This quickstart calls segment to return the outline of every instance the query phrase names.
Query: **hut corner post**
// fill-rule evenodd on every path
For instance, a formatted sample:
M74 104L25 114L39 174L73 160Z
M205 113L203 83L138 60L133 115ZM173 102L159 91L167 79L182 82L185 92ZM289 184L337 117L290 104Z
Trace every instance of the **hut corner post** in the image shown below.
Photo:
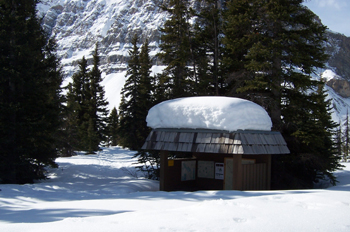
M271 162L272 156L273 155L269 154L267 156L267 187L266 185L267 190L271 190Z
M166 178L166 170L168 166L168 151L160 151L160 191L167 191L166 184L167 183Z
M237 154L233 155L233 190L242 190L243 186L243 176L242 159L242 154Z

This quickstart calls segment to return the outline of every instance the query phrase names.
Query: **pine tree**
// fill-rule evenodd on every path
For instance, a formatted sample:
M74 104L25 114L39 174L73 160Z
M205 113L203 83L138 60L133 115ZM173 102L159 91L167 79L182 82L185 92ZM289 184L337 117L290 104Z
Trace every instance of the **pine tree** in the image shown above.
M140 117L140 122L139 129L140 139L145 139L141 143L141 147L150 132L150 128L147 127L146 119L149 109L153 106L154 100L152 94L153 89L152 84L151 72L152 64L151 59L149 55L150 51L149 48L148 39L146 39L141 48L140 57L139 59L140 63L140 74L139 95L140 93L139 102L139 113L138 117Z
M349 123L349 119L348 108L347 111L346 117L342 126L344 127L344 131L342 137L343 144L342 145L342 149L343 158L344 162L345 160L346 162L349 157L350 141L350 132Z
M69 90L67 96L67 108L66 131L71 134L67 135L72 139L66 144L68 150L76 150L87 151L88 154L92 154L99 150L99 146L102 141L106 141L106 127L108 112L107 107L108 103L105 98L104 93L105 95L104 89L101 85L102 80L101 73L99 69L99 64L98 48L97 44L93 56L93 66L91 70L88 69L88 63L84 56L81 61L78 62L79 69L72 77L73 81L72 85L68 86Z
M120 144L125 147L128 147L133 150L137 150L140 149L149 133L146 123L146 119L147 113L153 102L151 95L152 88L150 75L151 61L149 57L149 52L147 39L143 45L140 53L137 44L138 40L136 34L132 40L133 48L129 51L130 57L128 64L127 74L126 72L127 79L121 93L122 93L122 99L119 108L119 130Z
M322 68L327 58L322 44L326 41L325 33L326 27L320 24L314 20L315 16L310 10L301 5L302 0L265 1L261 0L246 1L242 0L228 1L227 9L225 13L224 39L225 51L225 65L231 76L227 79L232 85L231 95L243 97L255 101L266 109L271 117L273 124L273 129L282 131L292 152L290 156L284 156L286 160L282 160L279 164L283 163L286 171L285 176L292 175L295 181L304 187L311 187L314 182L326 175L334 185L335 181L332 171L338 167L338 161L334 153L334 144L331 139L335 126L331 119L329 103L325 99L325 94L322 90L324 83L310 78L317 68Z
M89 88L90 92L89 97L90 95L89 108L89 127L92 127L88 130L91 130L89 134L89 148L88 152L91 153L99 149L99 145L102 141L106 141L106 127L108 112L107 107L108 103L105 97L105 92L103 87L101 84L102 81L101 72L99 68L100 59L98 55L98 47L97 44L93 56L93 66L89 74Z
M139 49L137 46L138 39L136 35L132 39L132 47L129 51L130 58L128 62L128 67L126 75L127 78L124 86L121 92L122 97L121 102L119 106L119 126L120 144L124 147L128 147L134 150L139 148L138 141L137 131L137 127L136 122L138 119L136 115L137 110L139 97L139 92L140 74L139 72L140 68L139 53Z
M63 111L63 123L60 129L60 141L61 143L59 153L60 151L60 156L65 156L69 157L75 155L75 151L80 149L79 145L78 128L78 117L77 113L79 108L79 104L76 100L76 96L73 90L73 84L69 83L65 88L67 91L65 102L66 102L66 106Z
M336 131L335 139L336 149L336 153L338 157L343 157L342 140L342 131L341 124L342 126L341 122L340 122L338 127Z
M0 108L1 112L0 119L0 183L27 183L37 179L45 178L45 165L56 166L55 161L57 154L56 146L57 142L56 133L60 125L61 100L60 85L62 81L58 58L55 53L55 43L46 36L37 17L36 6L37 0L5 0L0 2Z
M114 107L110 113L108 119L107 129L108 141L108 145L111 146L117 146L118 144L119 139L118 132L119 122L118 113L115 107Z
M195 91L197 95L219 95L223 94L224 83L221 74L221 41L220 34L222 34L222 20L221 15L222 9L221 2L217 0L207 0L200 3L201 6L199 12L194 14L196 19L192 41L194 53L193 62L197 65L195 74L196 78Z
M163 6L163 10L169 13L170 15L169 19L165 22L164 27L160 29L161 33L161 39L162 43L160 45L161 52L157 54L157 55L167 67L164 69L162 77L163 87L165 87L165 91L169 93L171 98L190 96L193 91L193 76L188 66L190 65L192 56L191 41L191 26L189 22L190 17L189 6L189 2L186 0L170 0L167 6Z
M69 110L73 111L73 117L75 118L77 126L77 137L76 141L79 142L73 146L76 149L82 151L86 151L88 147L87 141L89 140L87 131L89 126L89 120L91 115L90 113L89 104L91 99L90 82L89 84L90 79L87 61L84 56L78 63L79 70L72 76L73 83L70 102L71 100L70 106L73 107Z

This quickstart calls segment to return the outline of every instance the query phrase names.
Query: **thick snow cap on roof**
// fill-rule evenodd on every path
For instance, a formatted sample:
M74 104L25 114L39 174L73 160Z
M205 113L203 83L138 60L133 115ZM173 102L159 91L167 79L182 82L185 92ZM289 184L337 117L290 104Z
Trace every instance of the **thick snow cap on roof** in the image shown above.
M154 129L159 128L176 128L199 129L207 129L231 131L244 130L253 130L270 131L272 126L271 118L263 108L257 104L250 101L238 98L228 97L190 97L186 98L180 98L161 102L150 109L146 118L147 126Z

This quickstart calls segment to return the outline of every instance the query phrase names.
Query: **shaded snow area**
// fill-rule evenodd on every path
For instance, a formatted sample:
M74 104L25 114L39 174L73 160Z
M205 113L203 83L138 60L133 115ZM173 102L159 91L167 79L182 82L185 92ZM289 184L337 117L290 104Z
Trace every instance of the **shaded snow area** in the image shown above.
M328 231L346 232L350 231L350 164L346 162L346 168L335 173L339 181L338 185L329 189L311 190L267 191L210 191L188 192L158 192L158 182L144 179L141 173L136 172L133 156L134 152L114 147L103 150L95 155L80 155L68 158L58 158L59 169L51 170L51 179L30 185L0 185L0 231L13 232L33 232L48 231L53 232L72 231L76 232L155 231L228 231L253 232L289 231L293 232Z
M180 98L166 101L158 104L150 109L146 119L148 127L155 128L179 128L202 129L213 129L230 131L245 130L257 130L270 131L272 126L271 120L266 111L260 106L250 101L231 97L189 97L187 98Z

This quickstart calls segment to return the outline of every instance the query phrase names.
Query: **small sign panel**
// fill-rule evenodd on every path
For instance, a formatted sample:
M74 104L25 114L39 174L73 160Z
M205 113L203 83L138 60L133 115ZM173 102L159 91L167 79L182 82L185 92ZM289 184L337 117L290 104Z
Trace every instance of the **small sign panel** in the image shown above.
M224 178L224 163L215 163L215 179L223 180Z
M168 161L168 165L169 167L173 167L174 165L174 160L170 159Z
M198 177L201 178L206 178L213 179L214 177L214 162L212 161L198 161Z
M196 161L194 160L192 161L182 161L181 164L181 181L184 181L195 180L196 176L195 177L196 171Z

